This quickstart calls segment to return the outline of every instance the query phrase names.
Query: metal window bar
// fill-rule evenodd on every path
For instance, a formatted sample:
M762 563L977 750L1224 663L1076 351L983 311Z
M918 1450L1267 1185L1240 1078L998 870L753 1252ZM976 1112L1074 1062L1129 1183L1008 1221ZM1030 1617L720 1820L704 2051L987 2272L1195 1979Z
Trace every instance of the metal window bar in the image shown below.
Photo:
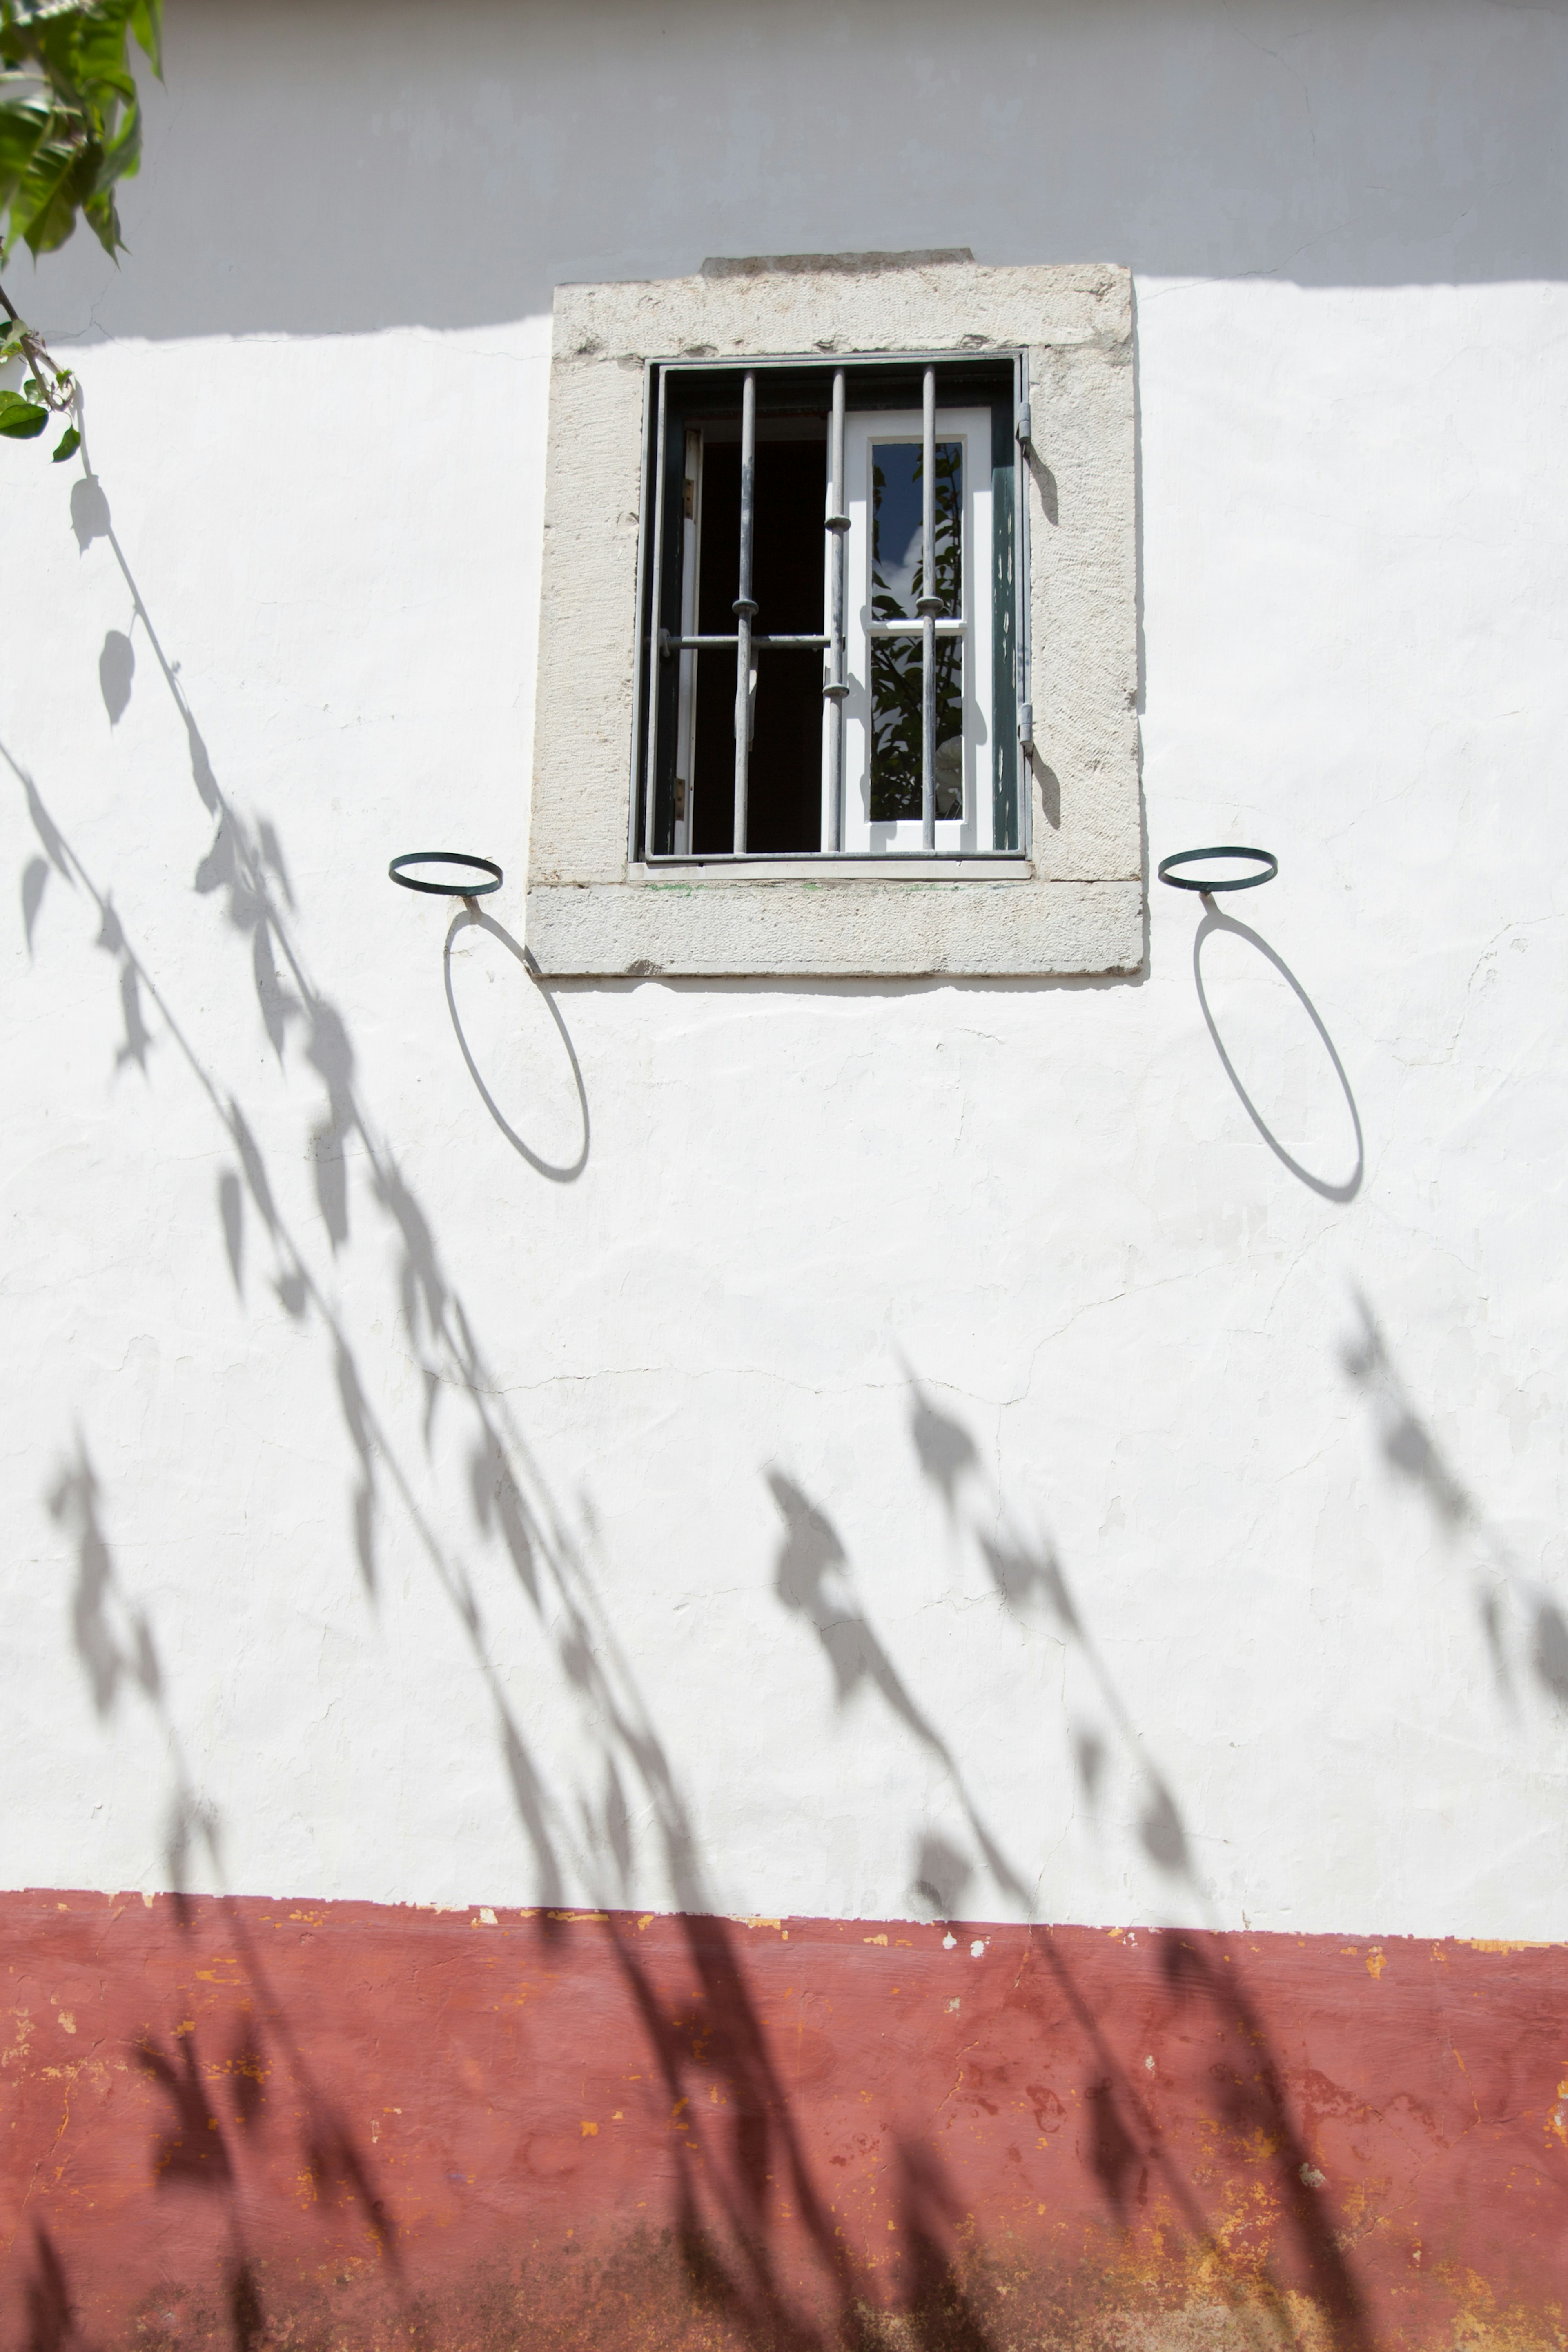
M848 519L845 500L845 452L846 372L839 368L834 373L830 425L827 510L826 520L828 585L826 621L828 658L823 693L828 704L827 745L828 776L828 850L841 852L844 840L844 704L849 689L845 676L845 620Z
M656 646L659 636L664 520L668 376L662 370L659 374L656 447L657 476L656 479L651 619ZM649 662L647 775L644 797L644 858L651 860L655 853L658 759L658 706L662 679L661 664L657 657Z
M1034 718L1032 702L1029 588L1031 462L1033 457L1031 396L1027 355L1020 355L1017 364L1015 419L1016 461L1015 522L1016 615L1016 689L1018 751L1016 803L1018 849L1027 852L1032 814L1032 762L1034 749Z
M756 378L750 371L743 378L740 478L739 593L732 607L737 616L737 665L734 730L735 760L733 850L738 856L747 849L750 744L753 719L755 677L752 662L752 621L758 608L753 596L753 536L755 493L755 420Z
M927 853L935 849L936 656L936 618L942 602L935 588L935 371L928 365L923 375L922 424L922 488L921 593L916 600L916 611L921 621L922 701L921 815L922 847Z
M686 650L719 649L736 646L738 640L735 634L674 635L662 629L658 634L661 656ZM802 634L752 632L749 640L752 648L784 647L826 649L832 643L827 633Z

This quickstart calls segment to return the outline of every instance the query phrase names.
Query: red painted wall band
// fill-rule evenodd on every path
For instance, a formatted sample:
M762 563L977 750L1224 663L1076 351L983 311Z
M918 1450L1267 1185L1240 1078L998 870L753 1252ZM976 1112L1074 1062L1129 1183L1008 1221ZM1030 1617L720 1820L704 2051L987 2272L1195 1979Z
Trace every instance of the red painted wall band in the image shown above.
M0 1896L3 2317L7 2341L31 2347L277 2343L791 2347L900 2345L996 2352L1137 2322L1147 2341L1243 2325L1249 2343L1429 2347L1504 2331L1515 2346L1563 2343L1568 2269L1568 1949L1335 1938L528 1913L438 1913L359 1905L34 1894Z

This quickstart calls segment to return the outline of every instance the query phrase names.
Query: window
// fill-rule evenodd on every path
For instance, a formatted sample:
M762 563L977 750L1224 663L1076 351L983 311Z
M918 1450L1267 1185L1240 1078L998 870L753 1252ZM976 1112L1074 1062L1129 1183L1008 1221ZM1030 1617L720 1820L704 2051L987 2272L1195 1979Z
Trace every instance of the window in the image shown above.
M640 764L632 854L647 862L811 858L961 858L1017 853L1021 830L1019 712L1026 709L1026 604L1016 496L1022 353L975 362L930 360L792 362L737 369L668 362L651 369L639 680Z
M1142 960L1144 893L1137 712L1138 652L1132 310L1130 274L1111 266L983 268L963 253L713 261L688 278L558 288L550 368L525 938L540 971L560 976L1108 974L1137 971Z

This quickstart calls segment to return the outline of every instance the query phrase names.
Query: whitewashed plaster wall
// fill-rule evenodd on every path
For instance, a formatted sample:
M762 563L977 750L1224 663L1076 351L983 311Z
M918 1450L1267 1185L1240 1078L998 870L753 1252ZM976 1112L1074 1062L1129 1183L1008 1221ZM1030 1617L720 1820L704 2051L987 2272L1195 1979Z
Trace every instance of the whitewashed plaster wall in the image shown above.
M79 359L95 479L6 450L0 660L5 818L4 1880L499 1904L589 1899L757 1912L904 1913L1516 1937L1568 1935L1562 1166L1568 1017L1559 799L1568 700L1568 215L1563 198L1568 16L1558 7L1314 5L501 7L413 8L175 1L121 272L79 244L9 288ZM578 985L546 1002L496 935L458 933L451 998L505 1134L466 1067L445 992L446 908L390 888L391 854L455 844L506 862L496 922L521 932L550 289L560 278L686 271L708 254L953 244L989 260L1125 259L1137 269L1149 853L1219 838L1271 845L1280 881L1231 906L1296 976L1340 1056L1361 1128L1302 1002L1245 933L1210 932L1202 966L1215 1025L1276 1150L1226 1077L1194 985L1197 902L1153 889L1146 977L1131 985Z

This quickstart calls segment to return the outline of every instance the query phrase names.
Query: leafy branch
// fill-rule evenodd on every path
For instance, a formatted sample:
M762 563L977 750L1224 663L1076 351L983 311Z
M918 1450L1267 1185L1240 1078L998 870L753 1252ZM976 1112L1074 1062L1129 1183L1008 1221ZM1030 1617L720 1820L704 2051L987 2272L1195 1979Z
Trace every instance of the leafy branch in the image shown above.
M0 436L15 439L33 439L44 431L51 413L75 414L77 383L69 371L59 368L47 352L41 337L23 322L1 288L0 305L7 322L0 341L0 367L21 359L29 371L21 392L0 387ZM71 423L53 453L56 463L68 459L80 445L79 426Z
M111 258L123 247L114 190L140 168L142 116L128 53L132 37L161 76L162 0L0 0L0 265L23 243L36 257L63 245L84 217ZM0 437L31 439L44 432L51 413L75 412L76 381L49 357L41 334L28 327L0 289L5 325L0 331L0 366L21 360L29 371L21 392L0 389ZM58 462L79 446L79 431L73 423L54 454Z

